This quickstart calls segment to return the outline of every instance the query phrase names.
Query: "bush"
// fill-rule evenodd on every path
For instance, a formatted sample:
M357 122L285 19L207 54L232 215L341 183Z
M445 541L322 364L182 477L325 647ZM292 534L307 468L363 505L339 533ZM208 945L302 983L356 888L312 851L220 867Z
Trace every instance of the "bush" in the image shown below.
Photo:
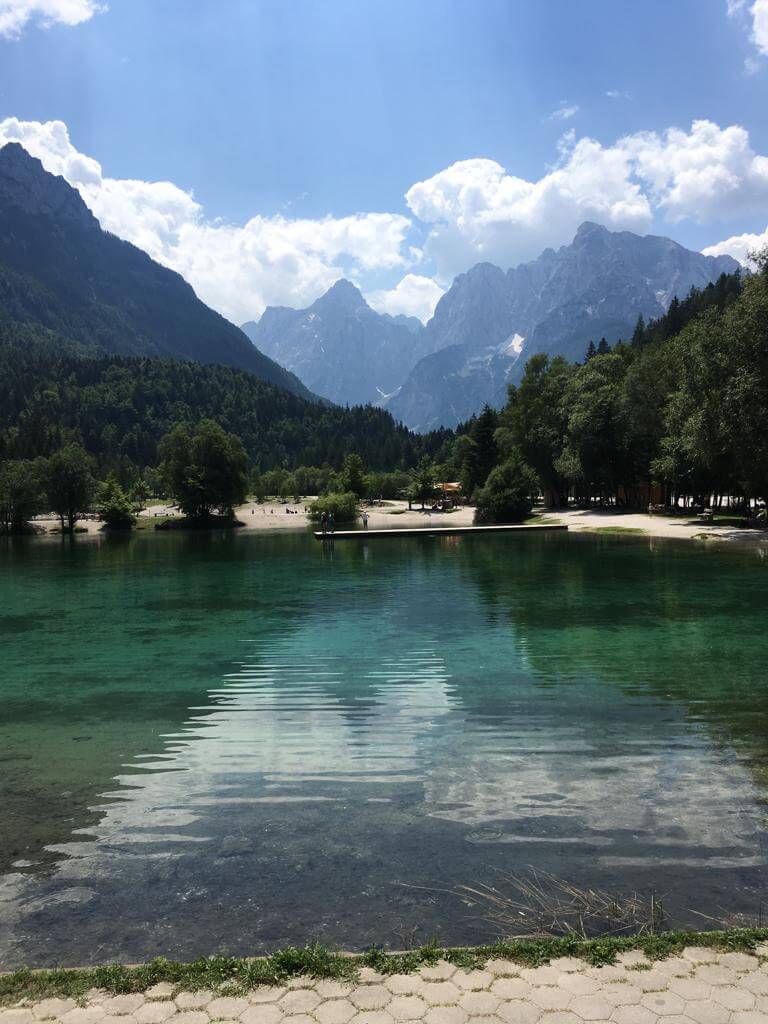
M133 512L132 503L121 487L115 475L111 474L101 486L97 496L97 512L107 527L115 529L130 529L134 525L136 517Z
M351 492L333 493L317 498L310 506L309 516L315 521L319 521L323 513L328 514L333 513L335 523L354 523L357 517L357 496Z
M539 487L538 480L534 472L523 460L518 452L514 452L509 459L493 469L478 494L475 518L478 523L501 523L520 522L530 514L533 506L533 498Z

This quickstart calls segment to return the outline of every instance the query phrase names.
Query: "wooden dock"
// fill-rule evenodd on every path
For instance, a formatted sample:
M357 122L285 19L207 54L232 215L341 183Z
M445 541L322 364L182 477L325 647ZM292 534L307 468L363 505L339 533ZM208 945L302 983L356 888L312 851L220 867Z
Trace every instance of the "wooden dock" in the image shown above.
M375 529L336 530L332 533L324 533L320 531L314 531L315 538L319 540L387 538L394 538L406 536L446 536L472 534L521 532L564 531L568 529L567 525L547 525L522 524L518 525L458 526L453 527L447 526Z

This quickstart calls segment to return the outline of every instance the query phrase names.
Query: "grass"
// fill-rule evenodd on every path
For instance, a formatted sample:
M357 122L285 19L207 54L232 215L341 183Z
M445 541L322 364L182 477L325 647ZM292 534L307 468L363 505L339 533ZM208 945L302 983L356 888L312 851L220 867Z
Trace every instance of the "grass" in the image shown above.
M651 960L663 959L693 945L725 951L752 951L757 944L768 941L768 928L700 932L683 931L620 937L582 939L575 936L535 939L512 939L473 948L443 948L436 944L402 953L390 953L376 947L361 955L347 956L316 943L302 948L290 947L261 958L212 956L185 963L158 958L143 966L109 965L85 969L21 970L0 976L0 1007L25 999L36 1000L56 996L82 999L91 987L116 994L142 992L158 982L168 982L180 990L210 990L231 993L247 991L262 985L284 984L291 977L306 976L354 982L361 967L368 966L384 974L410 973L443 959L468 970L478 968L494 958L507 959L526 966L541 966L560 956L578 957L595 966L613 963L618 953L639 949Z
M555 516L533 513L524 520L524 524L531 525L561 525L561 519Z

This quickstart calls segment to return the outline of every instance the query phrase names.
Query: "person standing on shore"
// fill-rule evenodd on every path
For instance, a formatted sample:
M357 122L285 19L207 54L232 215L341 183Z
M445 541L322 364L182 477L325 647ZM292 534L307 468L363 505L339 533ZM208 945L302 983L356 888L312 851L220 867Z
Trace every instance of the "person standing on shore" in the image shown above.
M327 530L328 517L326 512L322 512L320 519L321 530L322 534L325 534Z
M333 511L330 511L328 515L328 525L329 533L332 535L334 531L334 527L335 519Z
M364 531L368 529L369 514L365 509L362 514L362 519Z

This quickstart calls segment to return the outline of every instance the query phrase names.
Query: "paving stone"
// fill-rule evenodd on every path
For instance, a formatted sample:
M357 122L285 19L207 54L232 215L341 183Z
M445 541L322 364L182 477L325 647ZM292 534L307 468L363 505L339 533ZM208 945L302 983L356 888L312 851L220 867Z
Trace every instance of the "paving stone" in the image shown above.
M711 986L704 981L697 977L685 978L679 978L675 977L670 980L669 985L669 990L687 1000L701 1001L709 999L712 991Z
M488 961L484 969L496 977L508 977L517 976L519 972L519 966L515 962L503 959L493 959Z
M307 1014L301 1013L299 1014L291 1014L282 1018L283 1024L315 1024L314 1018Z
M712 999L720 1003L728 1009L733 1011L754 1009L755 1005L755 996L751 991L734 986L721 986L712 989Z
M574 996L569 992L563 988L552 986L540 986L533 989L529 997L530 1001L545 1010L551 1011L560 1010L566 1010Z
M241 1015L240 1020L244 1024L280 1024L284 1019L284 1014L278 1003L272 1002L265 1002L259 1005L250 1007L245 1013ZM175 1020L170 1024L176 1024Z
M698 1024L728 1024L730 1017L730 1011L726 1009L723 1005L710 999L699 1001L686 1001L686 1014L690 1017Z
M209 1016L211 1020L237 1019L243 1013L249 1009L249 1002L246 998L221 997L211 1001L206 1008Z
M545 1024L581 1024L581 1019L571 1011L556 1011L551 1013L547 1013L544 1019Z
M423 983L423 979L417 975L392 975L387 978L385 983L390 992L396 995L408 995L413 994L418 991Z
M669 979L665 974L654 969L647 971L637 972L637 976L633 983L645 993L655 992L666 989L669 983Z
M684 957L669 957L655 963L655 968L670 976L678 976L687 975L693 972L694 966L691 961Z
M248 993L248 999L249 1003L259 1005L265 1003L270 1003L277 1002L285 995L287 990L283 987L279 986L262 986ZM241 1014L240 1020L247 1021L247 1024L255 1024L255 1022L245 1017L250 1012L245 1010L245 1014Z
M352 1018L350 1024L394 1024L394 1019L386 1010L376 1010L374 1011L362 1011Z
M465 1010L471 1015L489 1015L494 1013L501 1002L501 999L489 990L475 990L464 992L459 1000L458 1005Z
M347 998L352 990L350 983L345 983L332 979L322 979L317 981L314 987L319 996L324 999Z
M427 982L421 986L419 993L427 1002L430 1005L449 1005L457 1003L462 994L461 990L451 981L443 981L441 982Z
M172 997L175 991L176 986L167 982L161 982L155 984L147 990L145 994L148 999L168 999Z
M491 985L489 990L496 995L504 999L523 999L528 998L532 990L529 983L520 978L508 977L510 978L497 978Z
M619 953L616 959L618 963L628 966L649 965L650 962L643 952L636 950L632 950Z
M659 991L646 993L641 1000L642 1005L661 1016L666 1016L683 1013L685 1001L673 992L667 991Z
M206 1013L201 1010L185 1010L178 1013L173 1019L174 1024L209 1024L209 1019Z
M700 964L713 963L717 961L718 955L716 951L705 947L688 947L683 950L682 956L695 964Z
M482 970L464 971L459 969L452 979L455 985L464 991L476 991L489 989L495 978L489 972Z
M552 960L549 966L560 972L566 973L583 971L585 967L585 961L574 957L560 957Z
M33 1015L36 1019L41 1020L55 1018L59 1018L77 1006L73 999L49 998L41 1001L32 1008Z
M737 976L735 972L729 968L722 966L718 963L700 965L695 972L695 976L705 981L714 986L734 985L737 980Z
M99 1004L94 1006L78 1007L65 1013L60 1019L63 1024L96 1024L105 1016L105 1012ZM22 1019L5 1018L0 1010L0 1021L4 1024L26 1024L26 1018ZM32 1017L30 1012L29 1018L31 1021Z
M347 1024L356 1013L358 1009L347 999L332 999L321 1004L314 1012L315 1020L320 1024Z
M32 1024L34 1019L32 1010L27 1008L14 1008L10 1009L0 1010L0 1021L3 1024ZM73 1013L77 1010L71 1010L68 1012Z
M106 1015L101 1020L101 1024L136 1024L135 1018L131 1015L120 1014L122 1015Z
M767 1017L765 1013L755 1010L748 1011L737 1011L731 1015L731 1020L732 1024L766 1024Z
M382 1009L386 1007L393 997L392 991L384 985L370 985L355 989L349 994L350 1001L360 1010L373 1010Z
M541 1008L530 1002L521 1000L504 1001L497 1007L496 1016L505 1024L535 1024L544 1017L544 1012Z
M609 1019L617 1024L655 1024L659 1019L657 1015L646 1007L640 1004L635 1005L621 1006L615 1009Z
M106 1015L119 1016L127 1015L132 1013L140 1007L145 1002L145 998L143 994L121 994L105 1000L101 1005L103 1010Z
M206 989L194 992L181 992L176 995L175 1000L176 1005L181 1009L186 1010L200 1010L213 1000L214 994Z
M741 952L728 952L720 955L718 961L720 964L738 972L748 972L754 970L757 964L757 959L755 956Z
M151 1001L146 1003L137 1010L134 1015L137 1024L162 1024L177 1012L177 1008L174 1002L167 1000L162 1001Z
M558 987L567 991L573 995L592 995L599 991L600 985L595 979L583 974L570 973L559 975L557 983Z
M431 981L445 981L453 977L457 972L456 966L444 960L440 960L435 964L430 966L422 967L419 972L422 978Z
M626 968L622 965L617 966L613 965L603 965L605 966L591 967L586 971L586 975L602 985L612 982L616 982L626 980L627 976Z
M575 996L570 1005L570 1010L583 1020L590 1021L606 1021L610 1018L614 1008L605 1000L598 995Z
M310 1013L317 1007L321 1000L317 993L311 988L299 988L301 989L289 990L280 1001L280 1006L285 1014L306 1014Z
M425 1024L465 1024L469 1020L469 1016L464 1010L457 1006L452 1006L448 1007L433 1007L428 1010L424 1018Z
M602 998L615 1007L626 1005L630 1005L639 1004L644 994L641 989L629 984L614 983L606 986L599 991Z
M396 1021L407 1021L423 1019L428 1007L426 1003L419 997L412 995L402 995L394 997L386 1009Z
M541 967L521 969L519 973L524 980L528 981L533 985L556 985L562 973L550 965Z
M367 966L360 968L358 973L359 979L361 984L375 984L383 982L386 979L384 975L372 968Z
M768 975L762 973L758 971L753 971L743 975L739 979L738 986L752 992L756 995L768 995Z

